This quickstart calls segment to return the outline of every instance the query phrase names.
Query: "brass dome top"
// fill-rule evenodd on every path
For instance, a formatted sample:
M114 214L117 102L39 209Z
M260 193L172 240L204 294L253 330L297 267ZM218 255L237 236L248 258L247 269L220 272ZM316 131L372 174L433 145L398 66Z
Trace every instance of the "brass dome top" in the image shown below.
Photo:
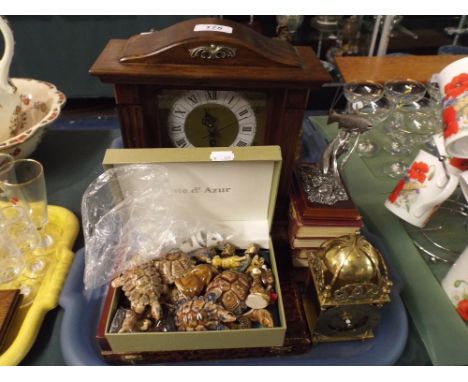
M332 284L343 285L352 283L369 282L377 281L380 271L380 256L374 247L362 236L353 234L339 237L324 243L324 250L322 258L326 269L333 276L333 280Z
M372 246L361 233L357 233L338 237L324 242L320 251L309 253L309 266L317 297L322 307L346 304L382 304L390 301L391 288L393 283L389 280L387 268L383 258L377 249Z

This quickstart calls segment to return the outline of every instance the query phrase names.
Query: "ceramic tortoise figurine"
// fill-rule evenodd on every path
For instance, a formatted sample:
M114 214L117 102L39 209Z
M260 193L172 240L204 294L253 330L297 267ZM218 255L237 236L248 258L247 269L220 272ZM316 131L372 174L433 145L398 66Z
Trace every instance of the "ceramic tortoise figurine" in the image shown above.
M131 308L135 313L140 314L144 313L146 307L150 307L150 316L157 320L161 318L162 311L160 303L160 297L165 291L165 287L162 283L158 269L154 266L153 262L148 262L132 268L124 272L113 280L111 284L114 288L122 287L123 292L130 302Z
M206 296L214 301L218 301L223 307L237 315L240 315L246 308L245 302L250 290L251 281L251 277L247 274L232 270L226 270L215 277L207 287L205 295Z
M154 259L153 262L154 266L158 269L161 276L162 282L165 284L173 284L175 280L182 277L186 272L188 270L194 266L194 264L190 256L180 250L174 250L169 252L160 258Z
M217 269L210 264L198 264L186 272L183 277L175 280L175 285L182 296L184 296L187 298L191 298L200 295L203 291L206 286L210 283L212 279L217 273Z
M176 310L175 315L175 324L179 331L193 331L216 330L225 328L223 324L233 322L236 320L236 316L219 304L202 296L200 296L180 303Z

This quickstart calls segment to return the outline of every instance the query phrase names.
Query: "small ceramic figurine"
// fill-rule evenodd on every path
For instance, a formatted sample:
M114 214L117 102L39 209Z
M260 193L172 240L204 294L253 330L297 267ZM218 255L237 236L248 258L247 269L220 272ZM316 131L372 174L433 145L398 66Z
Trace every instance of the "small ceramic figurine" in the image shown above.
M251 261L250 256L246 255L242 256L233 256L222 258L218 255L212 258L212 265L218 268L229 269L235 268L241 271L246 268Z
M237 248L232 244L230 243L226 243L223 248L220 254L220 256L224 258L234 256L236 253Z
M199 264L184 274L184 276L176 280L175 284L180 293L185 296L190 298L201 294L203 290L209 283L212 279L214 275L218 273L216 268L209 264Z
M180 248L182 251L188 253L196 250L202 248L211 247L215 247L220 248L224 242L223 238L221 234L217 232L209 232L207 233L200 231L189 239L183 242Z
M257 244L252 243L248 245L244 252L246 255L250 255L252 257L258 254L260 248L259 247Z
M198 261L206 263L211 263L214 256L216 256L216 247L204 247L195 250L189 253L190 256Z
M136 324L140 315L136 314L133 310L129 309L128 308L125 312L125 316L122 323L120 328L117 333L129 333L133 332Z
M213 301L202 297L196 297L180 304L176 311L175 318L175 325L179 331L193 331L216 330L223 329L224 327L223 323L235 322L236 316L232 313Z
M111 284L115 288L121 287L126 296L129 300L133 311L138 314L143 314L147 306L150 306L151 317L157 320L161 317L162 310L159 299L166 289L162 283L158 269L155 267L153 262L149 262L129 269L113 280Z
M145 332L149 330L153 325L153 321L150 319L146 317L139 320L135 323L135 327L136 331L141 332Z
M241 317L237 317L237 319L235 322L229 323L226 325L231 329L250 329L252 326L252 322L248 317L240 316Z
M244 314L243 313L243 317L246 317L255 322L257 322L263 327L267 328L271 328L274 326L274 322L273 318L271 314L268 310L264 309L252 309Z
M215 247L219 249L221 248L224 243L224 239L222 235L220 233L216 232L208 232L206 235L206 241L205 246L208 247Z
M261 272L261 277L262 283L265 287L266 291L269 291L273 289L275 282L273 273L271 269L263 269L262 267Z
M246 274L231 270L227 270L216 276L213 280L207 287L205 296L216 301L220 301L223 307L238 315L246 308L245 301L249 292L251 282L251 278Z
M250 292L245 302L248 307L255 309L262 309L267 307L270 300L269 295L263 286L261 278L261 269L257 268L254 268L251 273L251 275L253 280L250 288Z
M179 250L174 250L167 253L167 254L160 258L153 260L153 264L158 270L161 276L162 282L165 284L173 284L175 280L183 276L188 269L192 268L194 264L190 256L183 252Z
M258 255L255 255L252 259L252 260L250 264L246 270L246 274L247 273L251 274L254 268L262 268L264 265L264 258Z

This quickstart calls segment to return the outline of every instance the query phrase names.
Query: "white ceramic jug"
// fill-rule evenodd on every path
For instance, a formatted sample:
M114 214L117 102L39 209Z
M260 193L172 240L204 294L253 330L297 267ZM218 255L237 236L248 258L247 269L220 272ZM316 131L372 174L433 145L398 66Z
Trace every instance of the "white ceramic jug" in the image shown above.
M9 71L14 51L14 40L12 31L7 22L3 17L0 17L0 30L3 36L4 42L4 50L3 55L0 61L0 142L7 140L13 135L15 135L15 129L17 125L17 120L20 116L21 110L21 101L16 88L9 80Z

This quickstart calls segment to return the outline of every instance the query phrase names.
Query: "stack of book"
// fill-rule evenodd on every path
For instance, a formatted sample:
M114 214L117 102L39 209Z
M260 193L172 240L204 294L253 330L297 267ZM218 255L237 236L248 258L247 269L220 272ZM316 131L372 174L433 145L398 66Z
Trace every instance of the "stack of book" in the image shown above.
M293 265L297 267L308 267L308 253L311 251L317 251L323 243L336 237L353 233L362 228L362 218L350 197L347 201L340 201L331 206L316 203L312 203L307 199L307 195L297 178L293 183L290 197L289 216L289 236L292 253Z

